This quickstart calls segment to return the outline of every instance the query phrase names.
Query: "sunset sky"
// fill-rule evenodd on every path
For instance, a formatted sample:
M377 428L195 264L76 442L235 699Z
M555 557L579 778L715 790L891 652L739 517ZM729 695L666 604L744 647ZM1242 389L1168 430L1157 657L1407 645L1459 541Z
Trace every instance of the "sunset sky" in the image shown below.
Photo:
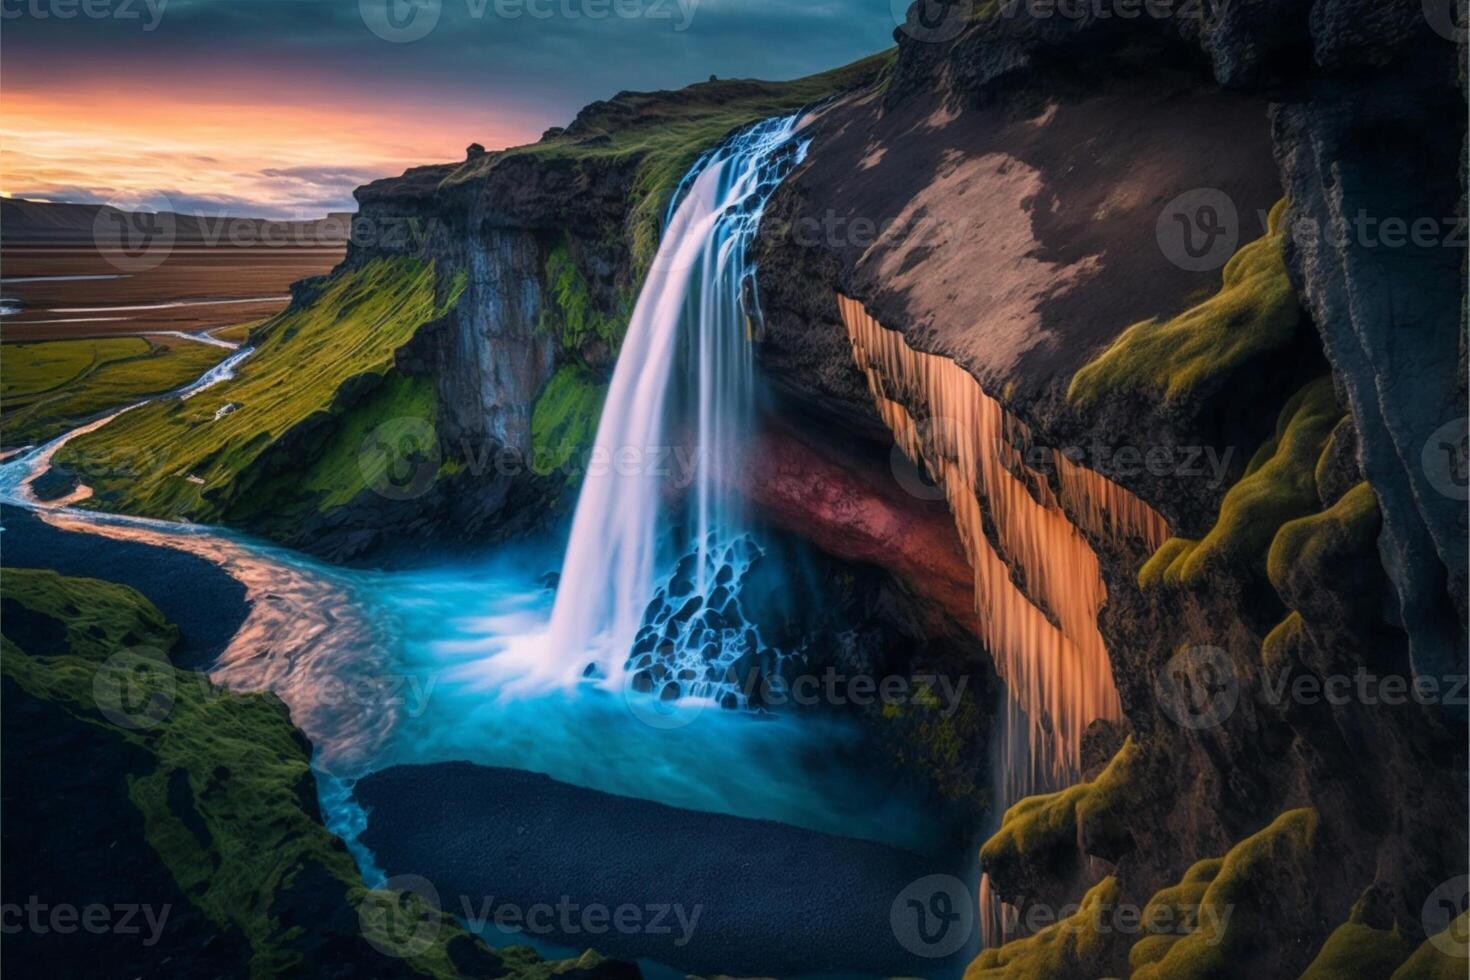
M195 212L304 217L353 208L352 187L416 164L458 159L471 141L495 148L534 140L549 126L566 124L581 105L624 89L673 88L709 77L791 78L836 66L890 46L896 21L890 0L3 0L0 33L0 189L5 195Z

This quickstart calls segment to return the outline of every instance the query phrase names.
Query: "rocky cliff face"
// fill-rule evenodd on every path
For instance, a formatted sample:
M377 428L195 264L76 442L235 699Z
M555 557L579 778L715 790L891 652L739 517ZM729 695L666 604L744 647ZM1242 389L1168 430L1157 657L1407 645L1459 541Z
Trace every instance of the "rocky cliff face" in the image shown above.
M809 418L828 421L872 403L879 418L901 412L917 453L937 475L956 465L955 438L1030 465L1034 502L1057 501L1097 553L1107 594L1098 618L1122 708L1120 720L1095 723L1084 783L1016 805L981 856L996 891L1022 913L1009 936L1033 933L1026 911L1084 901L1080 919L988 952L971 971L978 976L1326 976L1344 968L1351 942L1387 977L1433 968L1453 916L1424 911L1466 865L1463 679L1465 670L1464 341L1464 53L1417 4L1222 2L1170 17L1110 18L1095 7L1047 15L1022 4L915 4L888 83L827 108L812 122L812 151L768 208L761 266L764 366ZM1164 518L1167 542L1089 525L1085 493L1068 501L1066 461L1125 486ZM1004 540L1014 504L981 491L954 499L1008 564L976 578L1010 579L1054 618L1032 565ZM932 398L935 380L921 354L953 361L1018 422L992 437ZM907 347L877 379L855 334L853 370L844 365L843 296ZM1099 915L1127 905L1194 908L1185 930L1097 929ZM1205 919L1229 906L1236 925Z

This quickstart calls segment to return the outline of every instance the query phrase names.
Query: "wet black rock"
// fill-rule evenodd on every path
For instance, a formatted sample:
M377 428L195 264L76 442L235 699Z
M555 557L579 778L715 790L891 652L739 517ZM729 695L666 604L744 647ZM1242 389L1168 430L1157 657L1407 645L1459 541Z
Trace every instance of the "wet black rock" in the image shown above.
M699 596L692 596L672 617L672 622L686 622L700 609L703 604L703 598Z

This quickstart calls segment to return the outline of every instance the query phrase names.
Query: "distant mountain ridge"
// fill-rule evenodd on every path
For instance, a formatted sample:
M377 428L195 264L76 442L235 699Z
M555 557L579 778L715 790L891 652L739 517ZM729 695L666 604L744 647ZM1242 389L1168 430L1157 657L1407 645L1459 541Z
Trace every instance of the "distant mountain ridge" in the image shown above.
M19 198L0 198L0 245L128 244L135 239L172 236L172 242L215 246L266 245L339 248L347 242L352 214L340 211L318 219L290 220L121 210L110 205L42 202Z

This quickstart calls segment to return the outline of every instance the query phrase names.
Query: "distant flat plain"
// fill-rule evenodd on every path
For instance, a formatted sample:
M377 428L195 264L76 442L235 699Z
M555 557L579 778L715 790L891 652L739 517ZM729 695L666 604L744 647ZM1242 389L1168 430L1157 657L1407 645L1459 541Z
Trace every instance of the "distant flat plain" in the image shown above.
M0 318L0 341L28 341L172 331L193 332L265 318L285 308L291 282L327 272L344 257L344 247L254 247L179 245L160 256L108 253L89 246L50 246L18 245L0 249L0 298L7 314Z
M180 245L159 256L108 254L88 245L17 245L0 248L0 342L0 448L8 449L48 439L99 414L191 382L230 353L229 346L245 342L249 328L286 308L292 281L328 272L345 254L344 247L301 247Z

